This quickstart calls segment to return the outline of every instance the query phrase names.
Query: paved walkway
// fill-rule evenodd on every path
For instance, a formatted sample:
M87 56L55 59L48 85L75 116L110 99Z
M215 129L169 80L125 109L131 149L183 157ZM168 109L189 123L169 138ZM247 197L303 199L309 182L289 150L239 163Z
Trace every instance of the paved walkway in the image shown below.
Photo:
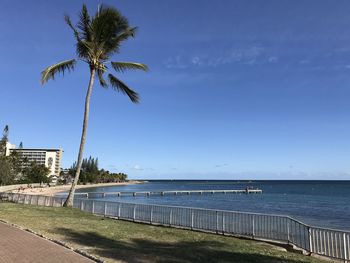
M79 263L92 263L93 261L64 247L42 238L28 232L0 222L0 263L29 263L33 262L38 263L66 263L70 262Z

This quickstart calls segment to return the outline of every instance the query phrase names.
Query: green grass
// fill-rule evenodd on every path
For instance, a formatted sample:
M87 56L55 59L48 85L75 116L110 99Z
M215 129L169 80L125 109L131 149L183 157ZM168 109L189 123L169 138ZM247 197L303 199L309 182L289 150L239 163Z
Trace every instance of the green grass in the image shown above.
M318 259L294 253L282 251L274 246L265 243L212 234L141 224L118 220L109 219L92 215L75 209L43 207L6 203L0 203L0 219L25 227L51 238L65 242L71 246L82 250L109 262L239 262L283 262L287 263L308 262L323 262Z

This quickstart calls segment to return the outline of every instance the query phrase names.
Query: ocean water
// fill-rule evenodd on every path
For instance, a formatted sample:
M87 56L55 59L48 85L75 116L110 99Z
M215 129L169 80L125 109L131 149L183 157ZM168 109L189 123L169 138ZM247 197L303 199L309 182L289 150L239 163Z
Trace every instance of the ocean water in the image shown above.
M143 184L128 185L122 186L101 187L77 190L77 192L107 192L130 191L150 191L173 190L199 190L244 189L248 186L261 189L263 190L263 194L218 194L166 195L164 196L156 195L148 197L144 196L138 196L106 197L105 200L139 203L156 204L193 207L261 213L287 215L311 225L336 229L350 230L350 181L150 181Z

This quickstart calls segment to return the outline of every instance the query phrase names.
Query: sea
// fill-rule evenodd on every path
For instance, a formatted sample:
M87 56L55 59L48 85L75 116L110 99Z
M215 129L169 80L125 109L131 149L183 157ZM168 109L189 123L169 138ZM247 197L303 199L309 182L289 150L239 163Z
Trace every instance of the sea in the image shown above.
M213 190L246 189L246 187L257 188L262 190L263 194L215 194L167 195L135 196L121 196L123 197L109 196L103 198L91 197L101 200L150 204L155 204L203 208L236 211L270 214L287 215L309 225L328 228L344 230L350 230L350 181L256 181L231 181L223 180L217 181L211 180L207 181L197 180L163 180L161 181L150 181L140 184L135 184L120 186L99 187L77 190L77 192L114 192L184 190Z

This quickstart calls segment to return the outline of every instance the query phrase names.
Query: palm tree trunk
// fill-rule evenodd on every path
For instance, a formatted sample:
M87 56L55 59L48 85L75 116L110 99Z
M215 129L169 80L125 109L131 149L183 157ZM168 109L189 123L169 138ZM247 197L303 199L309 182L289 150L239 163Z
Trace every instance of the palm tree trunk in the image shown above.
M77 164L75 176L68 196L63 206L68 207L69 207L73 206L73 202L75 191L75 189L79 179L82 164L83 156L83 152L86 139L86 134L88 123L89 115L90 101L91 93L94 81L95 73L95 71L92 67L90 70L90 79L85 101L85 108L84 115L83 126L80 145Z

